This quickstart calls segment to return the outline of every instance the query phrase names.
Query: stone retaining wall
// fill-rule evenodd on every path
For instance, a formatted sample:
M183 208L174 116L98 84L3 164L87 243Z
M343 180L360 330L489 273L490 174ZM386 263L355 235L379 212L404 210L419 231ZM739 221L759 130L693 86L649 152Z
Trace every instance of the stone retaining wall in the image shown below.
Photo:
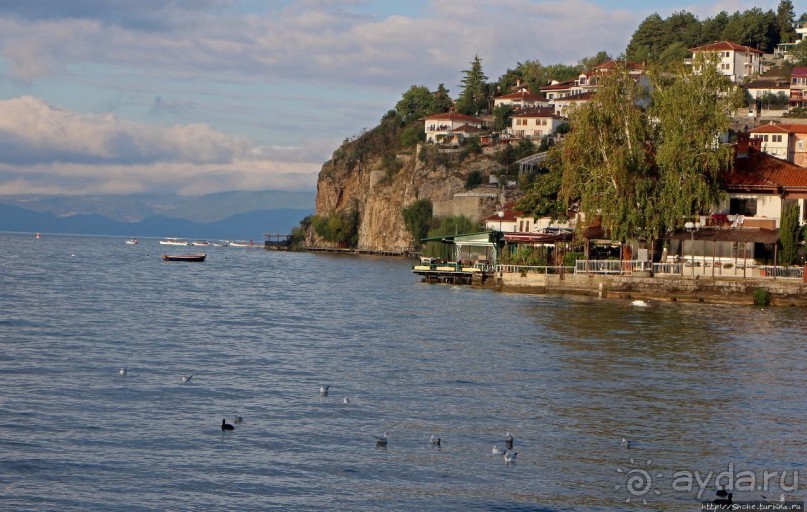
M614 298L639 299L734 304L754 304L754 296L757 289L765 289L771 293L771 305L780 306L807 306L807 285L800 280L786 279L700 278L696 279L677 277L646 277L616 276L601 274L581 274L497 273L494 280L497 289L510 292L573 294Z

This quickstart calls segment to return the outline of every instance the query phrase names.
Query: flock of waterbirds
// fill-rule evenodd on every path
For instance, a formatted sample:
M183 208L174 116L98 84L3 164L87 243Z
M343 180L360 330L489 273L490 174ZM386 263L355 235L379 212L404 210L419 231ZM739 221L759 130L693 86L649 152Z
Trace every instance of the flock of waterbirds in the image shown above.
M492 453L495 455L502 455L505 462L510 463L516 462L518 452L513 451L513 437L508 431L504 438L504 449L500 449L497 445L493 446ZM222 419L221 428L222 432L231 431L235 430L235 425L243 423L243 417L240 415L236 415L232 421L234 423L227 423L226 418ZM385 448L388 444L388 431L381 434L374 435L376 446ZM438 448L442 448L442 439L432 434L429 440L430 445ZM329 396L330 385L321 384L319 390L320 396ZM193 374L183 374L180 379L182 383L189 383L193 377ZM121 367L118 373L122 378L128 376L128 369L125 367ZM343 404L350 404L350 400L347 396L343 398ZM623 438L623 446L625 441Z
M509 464L517 461L518 452L513 450L514 442L514 438L510 432L506 432L504 438L504 449L495 444L492 449L492 454L502 456L505 463ZM243 424L243 418L240 414L236 414L232 420L233 424L227 423L226 419L222 419L221 427L222 433L235 430L235 425ZM717 499L712 503L719 504L726 504L731 505L733 496L724 489L717 490ZM376 447L385 447L388 445L389 435L388 431L381 434L374 435ZM429 440L430 445L439 448L442 446L442 439L432 434ZM319 390L320 396L328 396L330 389L330 385L321 384ZM633 448L633 442L623 437L620 444L622 448L629 449ZM192 374L181 375L181 382L186 383L190 382L193 376ZM125 367L121 367L118 373L122 378L128 376L128 369ZM343 398L343 404L350 404L350 400L347 396ZM784 493L780 497L780 501L784 502L788 498ZM767 496L763 496L764 499L768 500Z

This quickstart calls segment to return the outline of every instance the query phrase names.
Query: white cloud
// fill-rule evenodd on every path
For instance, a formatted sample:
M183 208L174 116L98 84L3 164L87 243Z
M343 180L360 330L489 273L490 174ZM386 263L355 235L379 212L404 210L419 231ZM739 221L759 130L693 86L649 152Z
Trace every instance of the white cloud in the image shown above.
M96 193L175 192L183 194L197 194L228 190L263 189L312 189L322 162L321 152L296 148L255 146L244 138L225 134L203 124L179 125L168 128L122 120L110 114L83 114L51 106L39 98L23 97L0 101L0 194L40 193L43 189L62 193ZM313 154L314 160L304 157Z

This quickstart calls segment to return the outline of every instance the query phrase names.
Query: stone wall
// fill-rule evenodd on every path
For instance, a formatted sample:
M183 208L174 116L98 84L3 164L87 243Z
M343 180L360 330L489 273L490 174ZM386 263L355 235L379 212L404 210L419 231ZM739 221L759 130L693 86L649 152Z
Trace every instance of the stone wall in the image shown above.
M757 289L761 288L771 292L772 306L807 306L807 285L800 280L788 279L749 279L733 278L713 279L709 278L695 279L676 277L663 277L641 278L626 276L613 276L602 274L564 274L566 275L531 273L496 273L496 287L501 290L534 293L576 294L609 298L641 299L729 304L754 304L754 295Z

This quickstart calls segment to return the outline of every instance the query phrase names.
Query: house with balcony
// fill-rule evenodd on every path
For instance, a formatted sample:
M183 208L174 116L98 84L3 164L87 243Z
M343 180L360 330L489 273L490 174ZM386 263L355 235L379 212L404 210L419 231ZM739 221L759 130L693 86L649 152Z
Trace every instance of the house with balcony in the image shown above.
M484 130L484 123L481 119L471 116L455 112L448 112L431 115L425 118L424 128L427 142L432 143L459 144L463 142L467 137L474 135L479 136Z
M790 107L807 107L807 67L794 67L791 73L790 86L790 99L789 101Z
M781 43L776 46L774 50L774 56L782 58L788 61L793 61L789 53L794 46L807 38L807 22L798 22L795 27L797 35L797 41L790 43Z
M797 165L801 167L807 167L807 124L767 124L753 129L749 132L752 139L759 141L760 145L760 151Z
M591 101L596 93L596 91L591 91L564 97L559 99L556 99L554 103L554 109L556 114L562 117L568 117L570 108L574 105L579 105Z
M548 99L542 95L532 93L527 90L520 90L520 91L500 96L494 98L494 107L505 106L509 106L516 110L533 108L548 107L550 103Z
M733 83L740 83L759 75L761 72L761 59L763 52L757 49L727 41L723 41L690 49L694 56L700 53L705 53L716 54L719 59L717 66L718 70L724 75L728 77Z
M565 118L555 113L555 110L551 107L539 108L523 109L512 114L511 119L511 126L509 130L510 135L515 138L528 139L539 139L555 133L558 128L565 120Z

